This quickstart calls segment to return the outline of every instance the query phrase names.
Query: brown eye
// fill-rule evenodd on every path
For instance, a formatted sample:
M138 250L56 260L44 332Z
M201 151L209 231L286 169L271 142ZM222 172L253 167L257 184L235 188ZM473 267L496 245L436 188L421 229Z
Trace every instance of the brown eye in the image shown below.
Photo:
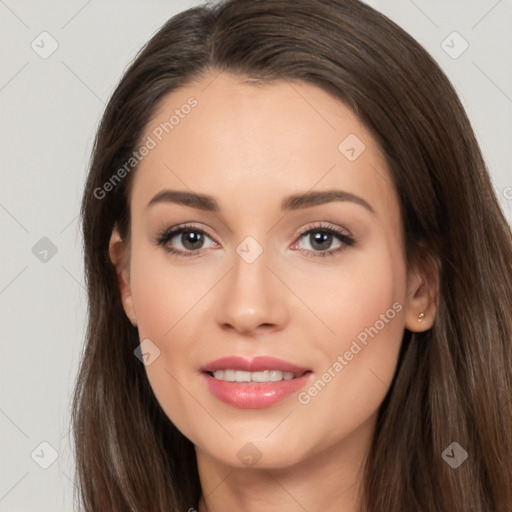
M330 256L341 252L349 246L354 245L355 241L351 236L333 227L320 224L307 229L303 230L298 239L300 241L291 248L303 250L307 256Z
M182 256L190 256L199 255L203 250L208 248L207 242L210 241L209 247L218 247L218 244L202 229L191 226L178 227L167 230L159 234L155 240L155 244L162 247L169 253Z
M315 232L311 232L309 236L309 241L312 248L316 250L325 250L330 249L333 241L333 234L329 233L317 231Z
M186 230L187 231L182 231L180 241L183 246L184 247L189 250L195 250L200 249L204 241L204 234L198 231Z

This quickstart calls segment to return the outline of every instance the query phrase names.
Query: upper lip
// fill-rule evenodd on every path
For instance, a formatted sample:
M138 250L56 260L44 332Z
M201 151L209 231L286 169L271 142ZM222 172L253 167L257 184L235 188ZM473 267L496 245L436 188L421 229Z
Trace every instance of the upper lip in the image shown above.
M251 358L236 356L229 356L212 361L206 364L199 369L203 372L213 372L217 370L223 370L230 369L254 372L268 370L278 370L284 372L289 372L297 375L308 371L308 369L296 365L287 361L269 356L258 356Z

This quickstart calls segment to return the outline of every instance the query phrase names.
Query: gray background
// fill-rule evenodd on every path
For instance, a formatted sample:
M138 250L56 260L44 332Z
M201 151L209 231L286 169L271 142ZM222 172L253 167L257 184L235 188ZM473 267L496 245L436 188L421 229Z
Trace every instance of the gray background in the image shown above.
M0 268L0 330L1 340L0 371L0 427L1 431L0 510L5 512L38 511L72 511L73 462L69 433L70 398L82 348L86 309L79 225L77 215L94 134L102 111L121 74L142 44L172 15L201 2L189 0L158 1L112 0L48 1L0 0L0 41L3 52L0 74L1 163L0 204L1 263ZM512 220L511 128L512 124L512 0L374 0L368 2L406 29L431 53L452 80L469 114L489 167L497 193L508 219ZM54 40L59 48L45 59L40 55L50 51ZM469 48L459 56L466 40ZM463 37L450 36L454 30Z

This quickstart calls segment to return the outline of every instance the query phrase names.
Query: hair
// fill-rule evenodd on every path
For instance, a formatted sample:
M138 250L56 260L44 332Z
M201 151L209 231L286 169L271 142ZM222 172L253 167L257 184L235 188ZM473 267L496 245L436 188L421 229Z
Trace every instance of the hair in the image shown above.
M407 263L434 261L440 277L436 317L432 328L419 334L405 330L394 380L379 410L375 433L365 465L361 498L365 512L441 511L449 512L503 512L512 510L512 275L512 232L500 208L470 122L450 82L427 52L408 34L382 14L356 0L229 0L185 10L165 23L131 62L107 105L97 133L81 207L88 306L86 342L73 396L72 423L76 464L75 500L83 511L137 512L182 511L197 506L201 490L193 444L174 426L155 399L143 366L133 353L140 342L137 330L124 314L115 268L108 255L109 238L116 224L125 240L130 232L130 187L136 167L102 200L94 194L131 157L162 100L169 93L201 79L207 73L229 73L243 80L265 85L280 80L303 82L319 87L350 108L373 135L385 157L400 204ZM442 459L442 452L455 440L468 452L468 459L455 470Z

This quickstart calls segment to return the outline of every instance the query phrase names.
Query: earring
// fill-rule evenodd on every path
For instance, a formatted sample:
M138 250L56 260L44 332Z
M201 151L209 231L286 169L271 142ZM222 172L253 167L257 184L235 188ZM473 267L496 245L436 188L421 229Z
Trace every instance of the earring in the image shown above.
M423 312L419 314L418 317L418 322L422 322L424 319L425 315Z

